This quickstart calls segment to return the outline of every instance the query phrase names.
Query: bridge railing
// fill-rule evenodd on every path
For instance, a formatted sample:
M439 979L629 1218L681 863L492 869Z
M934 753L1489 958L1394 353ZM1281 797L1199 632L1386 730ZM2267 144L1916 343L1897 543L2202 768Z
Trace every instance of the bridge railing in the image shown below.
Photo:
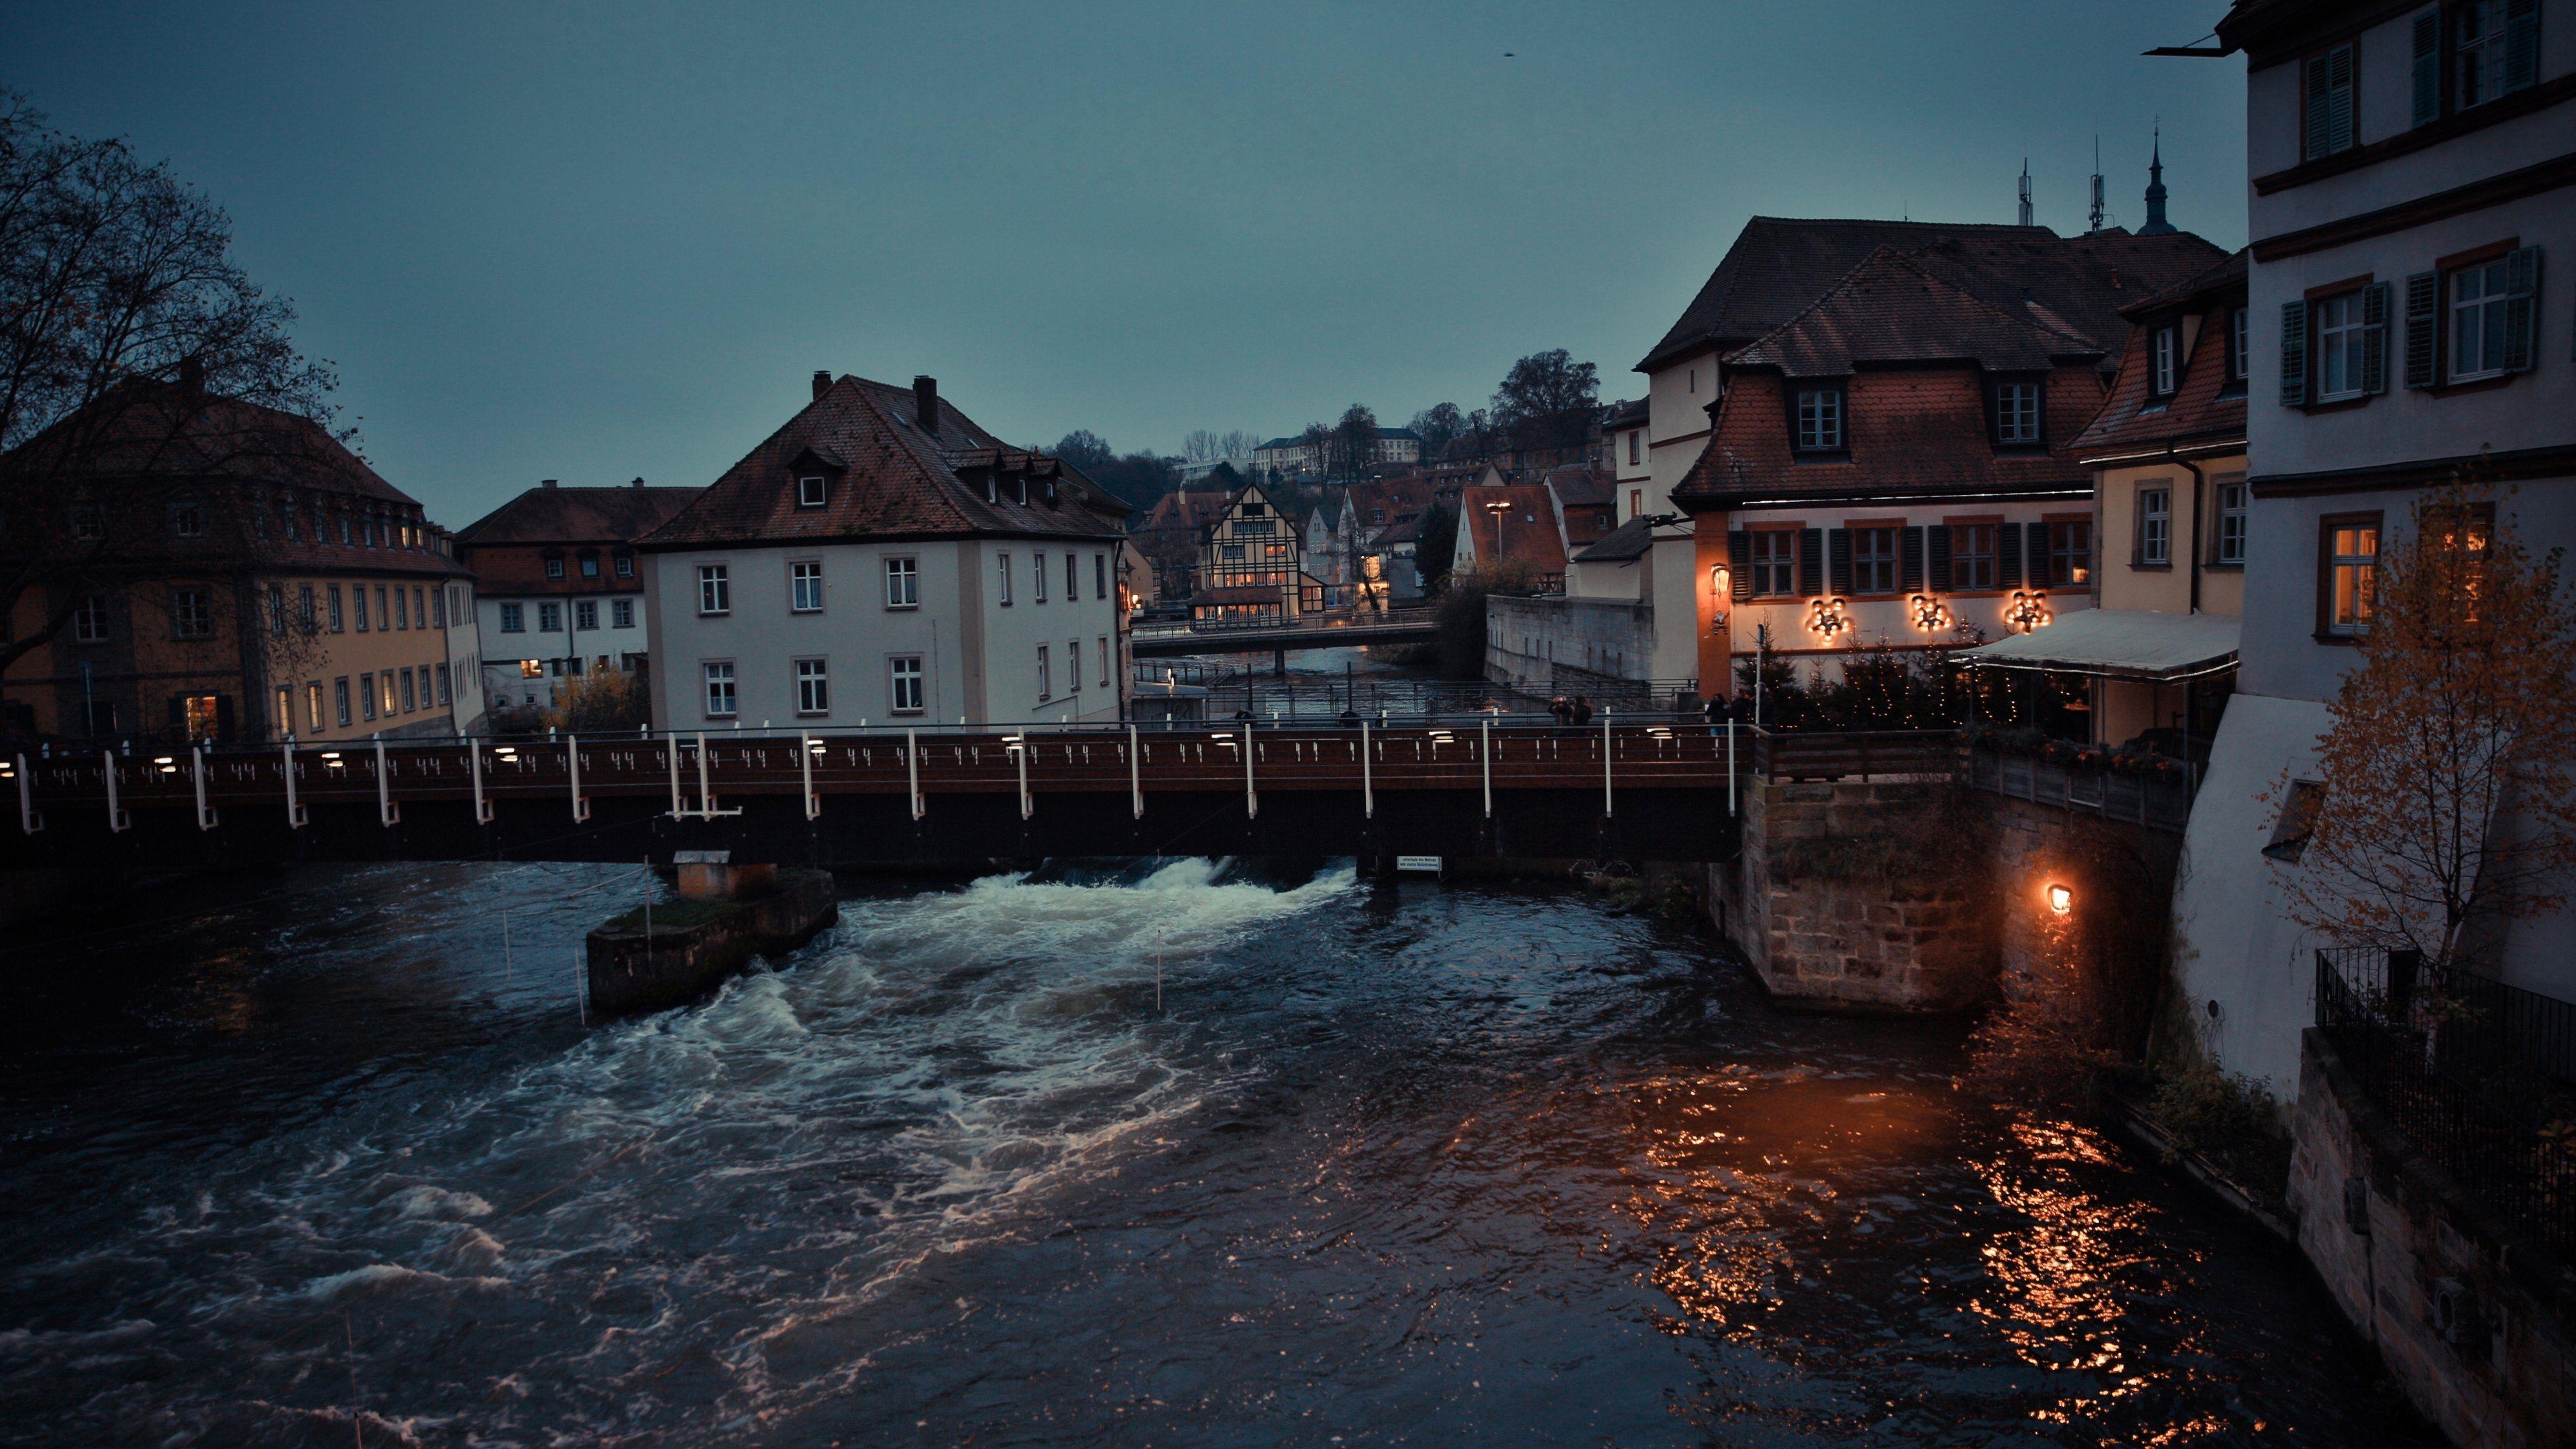
M1883 776L1950 777L1965 768L1962 734L1949 730L1817 731L1747 728L1753 739L1750 770L1769 781L1830 780L1856 776L1864 780Z

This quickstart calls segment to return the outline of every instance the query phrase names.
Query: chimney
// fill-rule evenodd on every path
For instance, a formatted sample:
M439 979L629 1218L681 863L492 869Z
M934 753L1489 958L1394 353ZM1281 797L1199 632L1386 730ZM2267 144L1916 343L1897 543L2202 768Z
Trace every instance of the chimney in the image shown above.
M820 400L829 390L833 383L832 374L827 370L816 370L812 377L812 395L815 400Z
M935 438L941 429L936 378L917 374L913 382L916 404L916 423Z
M544 489L556 489L558 486L558 480L549 478L541 480L540 487Z

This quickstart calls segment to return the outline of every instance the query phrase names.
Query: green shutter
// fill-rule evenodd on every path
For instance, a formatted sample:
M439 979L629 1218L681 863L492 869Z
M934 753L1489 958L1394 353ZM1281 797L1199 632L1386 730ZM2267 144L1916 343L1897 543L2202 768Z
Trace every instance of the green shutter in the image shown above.
M2537 40L2538 0L2505 0L2505 79L2503 90L2508 93L2533 86L2537 79Z
M2022 560L2022 530L2020 525L2007 522L1997 527L1998 586L2006 590L2021 588L2023 579Z
M2420 389L2434 387L2440 379L2437 314L2440 292L2440 275L2434 271L2410 275L2406 280L2405 325L2406 353L2404 379L2406 387Z
M1825 577L1824 566L1824 531L1817 529L1803 529L1800 538L1799 589L1803 597L1816 597L1824 592Z
M2296 407L2304 406L2308 396L2308 349L2309 327L2308 303L2303 299L2283 303L2281 342L2281 401L2283 406Z
M1852 553L1849 529L1836 528L1828 532L1829 578L1831 592L1839 597L1851 593L1852 578Z
M2363 288L2362 389L2367 396L2385 393L2387 374L2388 308L2392 283L2379 282Z
M1906 526L1900 532L1900 591L1909 593L1921 591L1924 580L1924 529L1919 526Z
M1951 533L1948 525L1934 525L1926 529L1929 587L1933 593L1947 593L1951 588Z
M1743 530L1732 530L1727 534L1730 565L1730 597L1738 601L1751 597L1752 586L1749 574L1750 550L1749 532Z
M2507 255L2507 298L2504 309L2504 369L2511 372L2531 370L2536 350L2537 297L2540 275L2540 247L2524 247Z
M2436 6L2417 16L2412 23L2412 125L2422 126L2440 118L2441 111L2441 70L2440 39L2442 11Z

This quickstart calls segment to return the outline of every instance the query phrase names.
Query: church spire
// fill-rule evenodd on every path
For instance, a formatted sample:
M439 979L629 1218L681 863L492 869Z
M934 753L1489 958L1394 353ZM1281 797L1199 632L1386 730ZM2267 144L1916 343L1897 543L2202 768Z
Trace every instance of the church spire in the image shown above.
M2161 178L2160 127L2151 154L2150 182L2145 192L2146 220L2139 230L2139 235L2172 234L2176 229L2167 221L2165 213L2167 190Z

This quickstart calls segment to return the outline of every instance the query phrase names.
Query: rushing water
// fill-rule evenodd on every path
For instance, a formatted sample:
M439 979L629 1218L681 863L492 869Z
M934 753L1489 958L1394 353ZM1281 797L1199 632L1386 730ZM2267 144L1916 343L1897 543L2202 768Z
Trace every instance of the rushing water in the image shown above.
M2297 1263L2087 1130L1963 1107L1957 1026L1785 1015L1699 941L1565 893L1360 884L1347 866L1256 879L1185 861L1046 882L1010 878L848 899L838 930L691 1009L584 1029L571 960L580 932L643 888L613 871L562 867L400 867L177 892L119 934L15 946L0 1083L0 1441L72 1445L584 1445L2419 1444Z

